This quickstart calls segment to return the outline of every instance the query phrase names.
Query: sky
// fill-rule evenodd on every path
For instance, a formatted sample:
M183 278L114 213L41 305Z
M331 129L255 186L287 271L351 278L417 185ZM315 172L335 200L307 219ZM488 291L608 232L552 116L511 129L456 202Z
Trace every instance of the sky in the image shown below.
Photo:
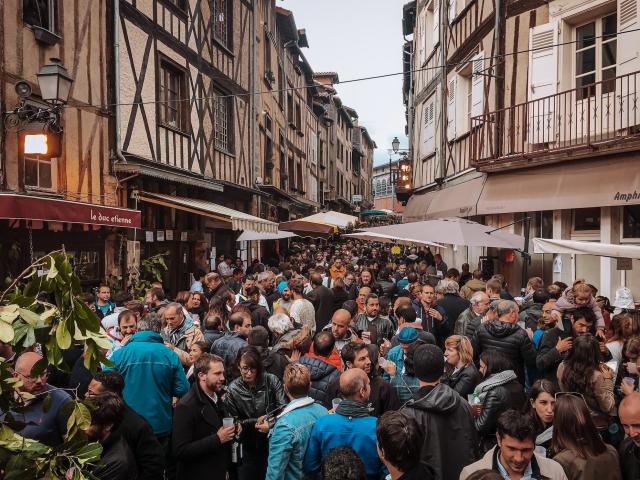
M406 0L277 0L277 5L292 11L298 28L305 28L310 48L304 48L303 52L315 72L336 71L341 81L389 73L402 72L402 7ZM343 103L358 112L360 125L365 126L378 146L375 155L374 164L388 163L392 139L397 136L401 143L401 149L407 148L408 140L404 133L405 121L402 93L402 74L392 77L337 85L336 89Z

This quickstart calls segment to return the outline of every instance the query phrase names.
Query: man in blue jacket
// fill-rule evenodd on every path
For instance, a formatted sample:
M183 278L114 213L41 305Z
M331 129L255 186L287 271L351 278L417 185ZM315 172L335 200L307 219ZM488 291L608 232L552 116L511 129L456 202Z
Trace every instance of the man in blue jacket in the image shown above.
M368 400L370 393L370 379L363 370L352 368L343 373L340 378L340 389L344 398L336 409L335 414L325 416L318 419L313 427L304 461L304 469L309 475L319 472L323 460L333 448L343 446L350 446L364 462L368 480L379 479L387 472L377 453L376 440L376 418L369 414Z
M158 318L150 320L143 318L138 322L138 332L134 334L125 346L115 352L110 359L115 368L122 376L125 382L123 397L127 405L147 420L162 446L168 449L172 422L172 397L181 397L187 393L190 387L177 354L165 346L160 334L161 324Z
M265 480L297 480L304 477L303 468L304 455L308 445L312 428L318 418L327 415L327 410L308 396L311 384L310 373L307 367L301 364L292 363L285 368L283 380L285 392L290 402L278 417L270 434L268 466ZM257 427L264 432L268 427L268 423L263 420Z

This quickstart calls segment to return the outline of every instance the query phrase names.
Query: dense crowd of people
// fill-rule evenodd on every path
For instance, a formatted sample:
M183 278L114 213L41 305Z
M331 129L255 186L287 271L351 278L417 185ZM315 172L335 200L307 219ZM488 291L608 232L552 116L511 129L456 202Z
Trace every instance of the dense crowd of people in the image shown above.
M35 396L24 411L13 414L28 424L19 434L54 447L61 445L67 424L64 406L74 395L95 404L87 437L103 445L103 454L93 473L102 480L167 479L320 479L343 480L479 479L628 480L640 478L640 317L636 311L614 309L587 281L545 284L539 276L530 278L523 296L513 298L502 275L487 276L466 264L454 269L427 248L408 248L397 254L386 246L345 241L319 247L311 242L292 243L285 257L273 261L249 263L224 255L214 272L197 271L189 288L171 295L157 281L141 300L124 291L112 295L107 285L83 299L95 312L112 343L102 370L93 374L84 367L82 342L63 353L69 371L53 370L33 376L31 370L41 357L35 348L16 356L10 344L2 344L0 355L12 363L14 375L22 380L20 389Z

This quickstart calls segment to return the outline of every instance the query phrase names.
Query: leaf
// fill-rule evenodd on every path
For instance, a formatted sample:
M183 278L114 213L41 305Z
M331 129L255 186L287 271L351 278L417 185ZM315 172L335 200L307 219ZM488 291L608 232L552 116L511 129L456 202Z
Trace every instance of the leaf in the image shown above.
M78 403L76 407L76 422L79 429L84 430L88 429L91 424L91 414L87 406L82 403Z
M106 333L101 329L100 333L88 332L89 336L93 339L98 347L104 349L109 350L113 346L106 335Z
M36 327L40 320L40 315L30 310L25 309L23 308L19 308L18 311L20 315L20 317L33 327Z
M51 279L55 278L58 274L58 269L56 268L55 261L53 257L50 257L51 261L49 271L47 275L47 279Z
M99 443L90 443L79 449L76 453L75 451L75 456L79 459L81 464L83 464L93 460L99 459L103 449Z
M44 322L52 316L59 312L57 308L53 307L48 309L47 309L40 315L40 319Z
M0 320L9 324L13 322L19 315L18 310L18 305L9 305L5 306L0 306Z
M48 366L48 361L47 359L43 357L34 364L31 370L31 371L30 375L35 377L41 374L45 371Z
M14 331L11 325L8 324L3 321L0 321L0 342L7 343L12 342L12 341L14 337Z
M60 322L57 326L55 334L56 340L60 348L64 350L70 348L72 340L72 338L66 324L66 319Z

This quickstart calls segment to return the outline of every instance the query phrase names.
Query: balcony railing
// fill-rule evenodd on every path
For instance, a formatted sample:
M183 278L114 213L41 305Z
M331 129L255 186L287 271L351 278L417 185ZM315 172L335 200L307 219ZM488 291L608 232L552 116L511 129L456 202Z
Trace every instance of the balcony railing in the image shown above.
M591 156L635 148L635 143L640 141L640 71L530 101L472 118L471 161L473 166L490 170L492 166L503 168L522 166L523 160L528 165L562 160L566 157L577 158L583 156Z

